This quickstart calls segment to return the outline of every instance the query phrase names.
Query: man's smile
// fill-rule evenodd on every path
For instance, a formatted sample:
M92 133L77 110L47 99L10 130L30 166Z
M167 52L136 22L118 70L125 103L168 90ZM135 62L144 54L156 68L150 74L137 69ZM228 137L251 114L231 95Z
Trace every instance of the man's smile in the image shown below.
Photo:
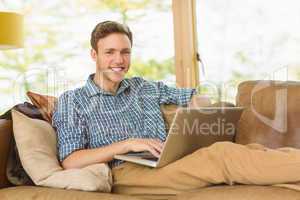
M115 72L120 72L125 70L125 67L111 67L110 69Z

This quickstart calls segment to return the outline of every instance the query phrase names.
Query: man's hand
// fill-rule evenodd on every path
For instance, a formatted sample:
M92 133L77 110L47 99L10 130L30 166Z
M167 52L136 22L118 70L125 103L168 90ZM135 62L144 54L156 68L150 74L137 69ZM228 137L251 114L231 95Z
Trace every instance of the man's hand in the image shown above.
M159 157L163 147L163 143L157 139L137 139L133 138L131 139L125 140L118 142L112 144L107 146L91 149L84 149L75 151L65 158L63 162L62 161L62 165L65 169L76 168L81 168L92 164L99 163L106 163L113 160L114 155L127 153L131 151L136 152L148 151L154 155L154 156Z
M127 152L134 151L132 152L137 152L148 151L156 157L159 157L163 147L163 143L158 139L139 139L133 138L125 141L126 143L127 148Z
M202 95L194 95L188 105L188 107L193 108L203 107L207 107L211 105L211 101L210 101L209 97Z

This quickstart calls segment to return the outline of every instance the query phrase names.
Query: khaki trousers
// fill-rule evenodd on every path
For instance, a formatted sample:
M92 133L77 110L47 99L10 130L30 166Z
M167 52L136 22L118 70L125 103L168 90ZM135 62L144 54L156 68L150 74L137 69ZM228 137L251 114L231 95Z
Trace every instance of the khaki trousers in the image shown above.
M149 194L172 195L187 191L193 190L215 184L221 184L223 183L231 185L235 183L245 184L266 185L270 185L286 183L294 183L300 181L300 150L291 148L269 149L257 144L241 145L229 142L218 142L208 147L200 149L191 154L186 156L179 160L161 168L152 168L130 163L125 163L112 169L114 179L113 192L117 193L134 195L145 194Z

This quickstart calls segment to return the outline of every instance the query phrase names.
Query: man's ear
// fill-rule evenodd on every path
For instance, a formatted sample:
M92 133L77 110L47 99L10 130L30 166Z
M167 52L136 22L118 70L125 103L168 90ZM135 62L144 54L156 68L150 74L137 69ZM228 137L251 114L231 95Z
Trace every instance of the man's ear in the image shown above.
M97 58L97 52L93 49L91 49L90 53L91 55L91 57L95 62Z

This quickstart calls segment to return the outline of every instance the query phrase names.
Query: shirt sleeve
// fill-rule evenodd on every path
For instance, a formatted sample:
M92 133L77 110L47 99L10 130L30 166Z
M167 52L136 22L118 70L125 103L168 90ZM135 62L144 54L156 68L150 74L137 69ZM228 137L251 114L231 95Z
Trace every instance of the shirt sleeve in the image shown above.
M159 104L176 104L182 106L186 106L190 101L193 95L196 94L196 89L180 88L170 87L166 85L162 82L156 82L155 84L157 88L159 100Z
M74 93L71 91L69 91L60 96L58 103L55 110L53 114L52 123L55 128L57 132L58 148L59 153L58 154L59 160L62 162L68 155L77 150L86 148L87 144L87 129L85 124L83 118L79 116L78 112L75 106L74 97Z

